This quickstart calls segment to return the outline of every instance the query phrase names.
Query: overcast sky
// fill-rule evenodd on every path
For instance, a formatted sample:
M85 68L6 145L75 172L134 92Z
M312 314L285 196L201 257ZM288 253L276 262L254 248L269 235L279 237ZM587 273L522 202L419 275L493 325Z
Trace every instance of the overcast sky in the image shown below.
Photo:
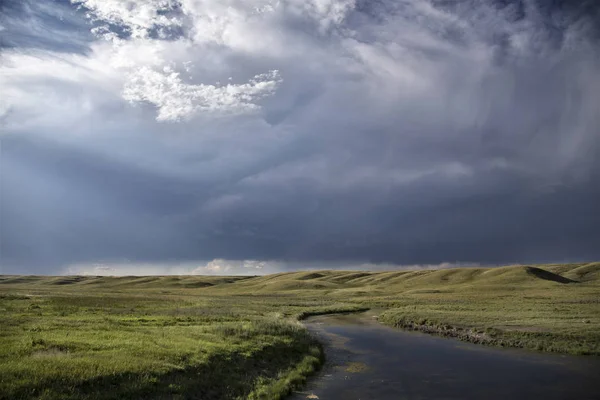
M370 268L447 263L495 264L600 259L600 2L594 0L111 0L5 0L0 3L0 265L3 273L260 273L306 267Z

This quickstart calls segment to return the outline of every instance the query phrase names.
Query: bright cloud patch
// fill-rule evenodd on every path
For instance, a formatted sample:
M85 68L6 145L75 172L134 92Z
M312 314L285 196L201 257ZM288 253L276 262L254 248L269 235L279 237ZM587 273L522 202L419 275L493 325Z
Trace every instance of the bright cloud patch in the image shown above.
M284 269L285 264L280 262L268 261L246 260L237 260L215 259L195 269L190 273L200 275L259 275L280 272Z
M192 73L191 62L177 59L185 53L170 55L173 47L183 49L187 52L194 51L202 52L202 48L198 46L193 34L201 17L194 12L196 5L167 0L141 1L120 1L72 0L74 4L78 4L88 10L87 16L96 26L90 29L98 38L112 44L113 54L110 64L114 67L120 69L126 78L123 91L123 98L132 103L145 101L157 107L157 121L174 121L190 117L203 112L234 114L241 114L260 109L256 101L274 93L281 80L278 70L274 70L256 75L245 83L235 84L229 82L223 85L218 82L212 84L184 82L179 72L174 69L173 64L188 74ZM171 47L163 41L168 40L175 29L181 29L181 35ZM183 20L189 21L185 27Z
M257 75L246 84L229 84L221 86L213 85L196 85L183 83L178 73L167 67L159 72L146 67L141 67L130 75L123 92L123 97L130 102L146 101L155 105L158 110L157 121L177 120L193 115L198 112L209 112L242 113L255 110L259 107L252 102L273 93L280 81L278 71L272 71L267 74Z
M169 14L175 11L179 6L179 2L170 0L71 0L73 4L84 6L88 11L88 16L91 20L104 24L110 24L123 30L128 34L135 38L144 38L148 37L152 29L157 29L162 32L165 28L178 27L182 25L181 19ZM103 25L108 29L108 25Z
M255 34L266 27L270 36L279 34L281 27L277 19L284 15L308 20L324 33L332 27L341 24L346 16L355 6L355 0L334 1L330 0L292 1L277 2L260 0L256 2L235 1L225 2L216 1L134 0L70 0L85 9L87 16L95 26L91 30L97 37L113 44L115 53L112 65L128 66L123 72L127 78L122 97L129 102L147 102L157 106L157 121L175 121L205 112L223 112L227 114L241 114L260 109L257 101L274 93L281 80L277 69L257 74L245 83L238 84L200 83L184 82L172 65L177 64L177 68L190 72L190 60L178 60L180 54L170 55L171 47L183 46L190 52L204 52L206 44L226 47L234 51L255 52L274 38ZM123 47L130 41L134 42L136 47L148 49L148 58L129 58L129 54L123 54ZM172 46L161 43L165 40L175 42ZM286 47L281 41L275 48Z

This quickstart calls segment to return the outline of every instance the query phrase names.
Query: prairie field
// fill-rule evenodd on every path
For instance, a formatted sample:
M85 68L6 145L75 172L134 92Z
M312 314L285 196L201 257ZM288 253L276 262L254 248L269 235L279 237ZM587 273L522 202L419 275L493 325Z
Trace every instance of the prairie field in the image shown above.
M279 399L298 388L324 361L322 348L299 321L311 315L370 310L376 312L381 323L488 345L525 348L533 350L596 356L600 355L600 263L584 263L500 267L378 272L356 271L307 271L248 277L171 276L119 277L91 276L0 276L0 312L2 316L0 335L0 399L84 399L193 398L204 399Z

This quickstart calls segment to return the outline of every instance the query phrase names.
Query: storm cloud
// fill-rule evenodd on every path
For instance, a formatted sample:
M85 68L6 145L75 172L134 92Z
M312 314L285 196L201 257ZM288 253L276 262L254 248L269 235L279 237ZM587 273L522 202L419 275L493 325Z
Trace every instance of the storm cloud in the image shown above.
M3 273L56 273L88 271L87 266L109 271L129 265L176 266L162 272L229 273L309 267L351 268L451 262L489 264L600 259L600 5L597 1L287 0L274 1L202 0L58 0L54 1L9 1L0 3L0 263Z

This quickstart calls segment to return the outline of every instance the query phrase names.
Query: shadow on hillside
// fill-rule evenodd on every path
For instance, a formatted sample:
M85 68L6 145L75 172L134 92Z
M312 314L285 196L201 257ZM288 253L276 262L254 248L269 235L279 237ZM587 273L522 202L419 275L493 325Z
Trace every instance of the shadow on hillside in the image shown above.
M577 283L577 281L573 280L551 272L540 268L534 267L526 267L526 272L529 274L541 279L565 284L570 283Z

